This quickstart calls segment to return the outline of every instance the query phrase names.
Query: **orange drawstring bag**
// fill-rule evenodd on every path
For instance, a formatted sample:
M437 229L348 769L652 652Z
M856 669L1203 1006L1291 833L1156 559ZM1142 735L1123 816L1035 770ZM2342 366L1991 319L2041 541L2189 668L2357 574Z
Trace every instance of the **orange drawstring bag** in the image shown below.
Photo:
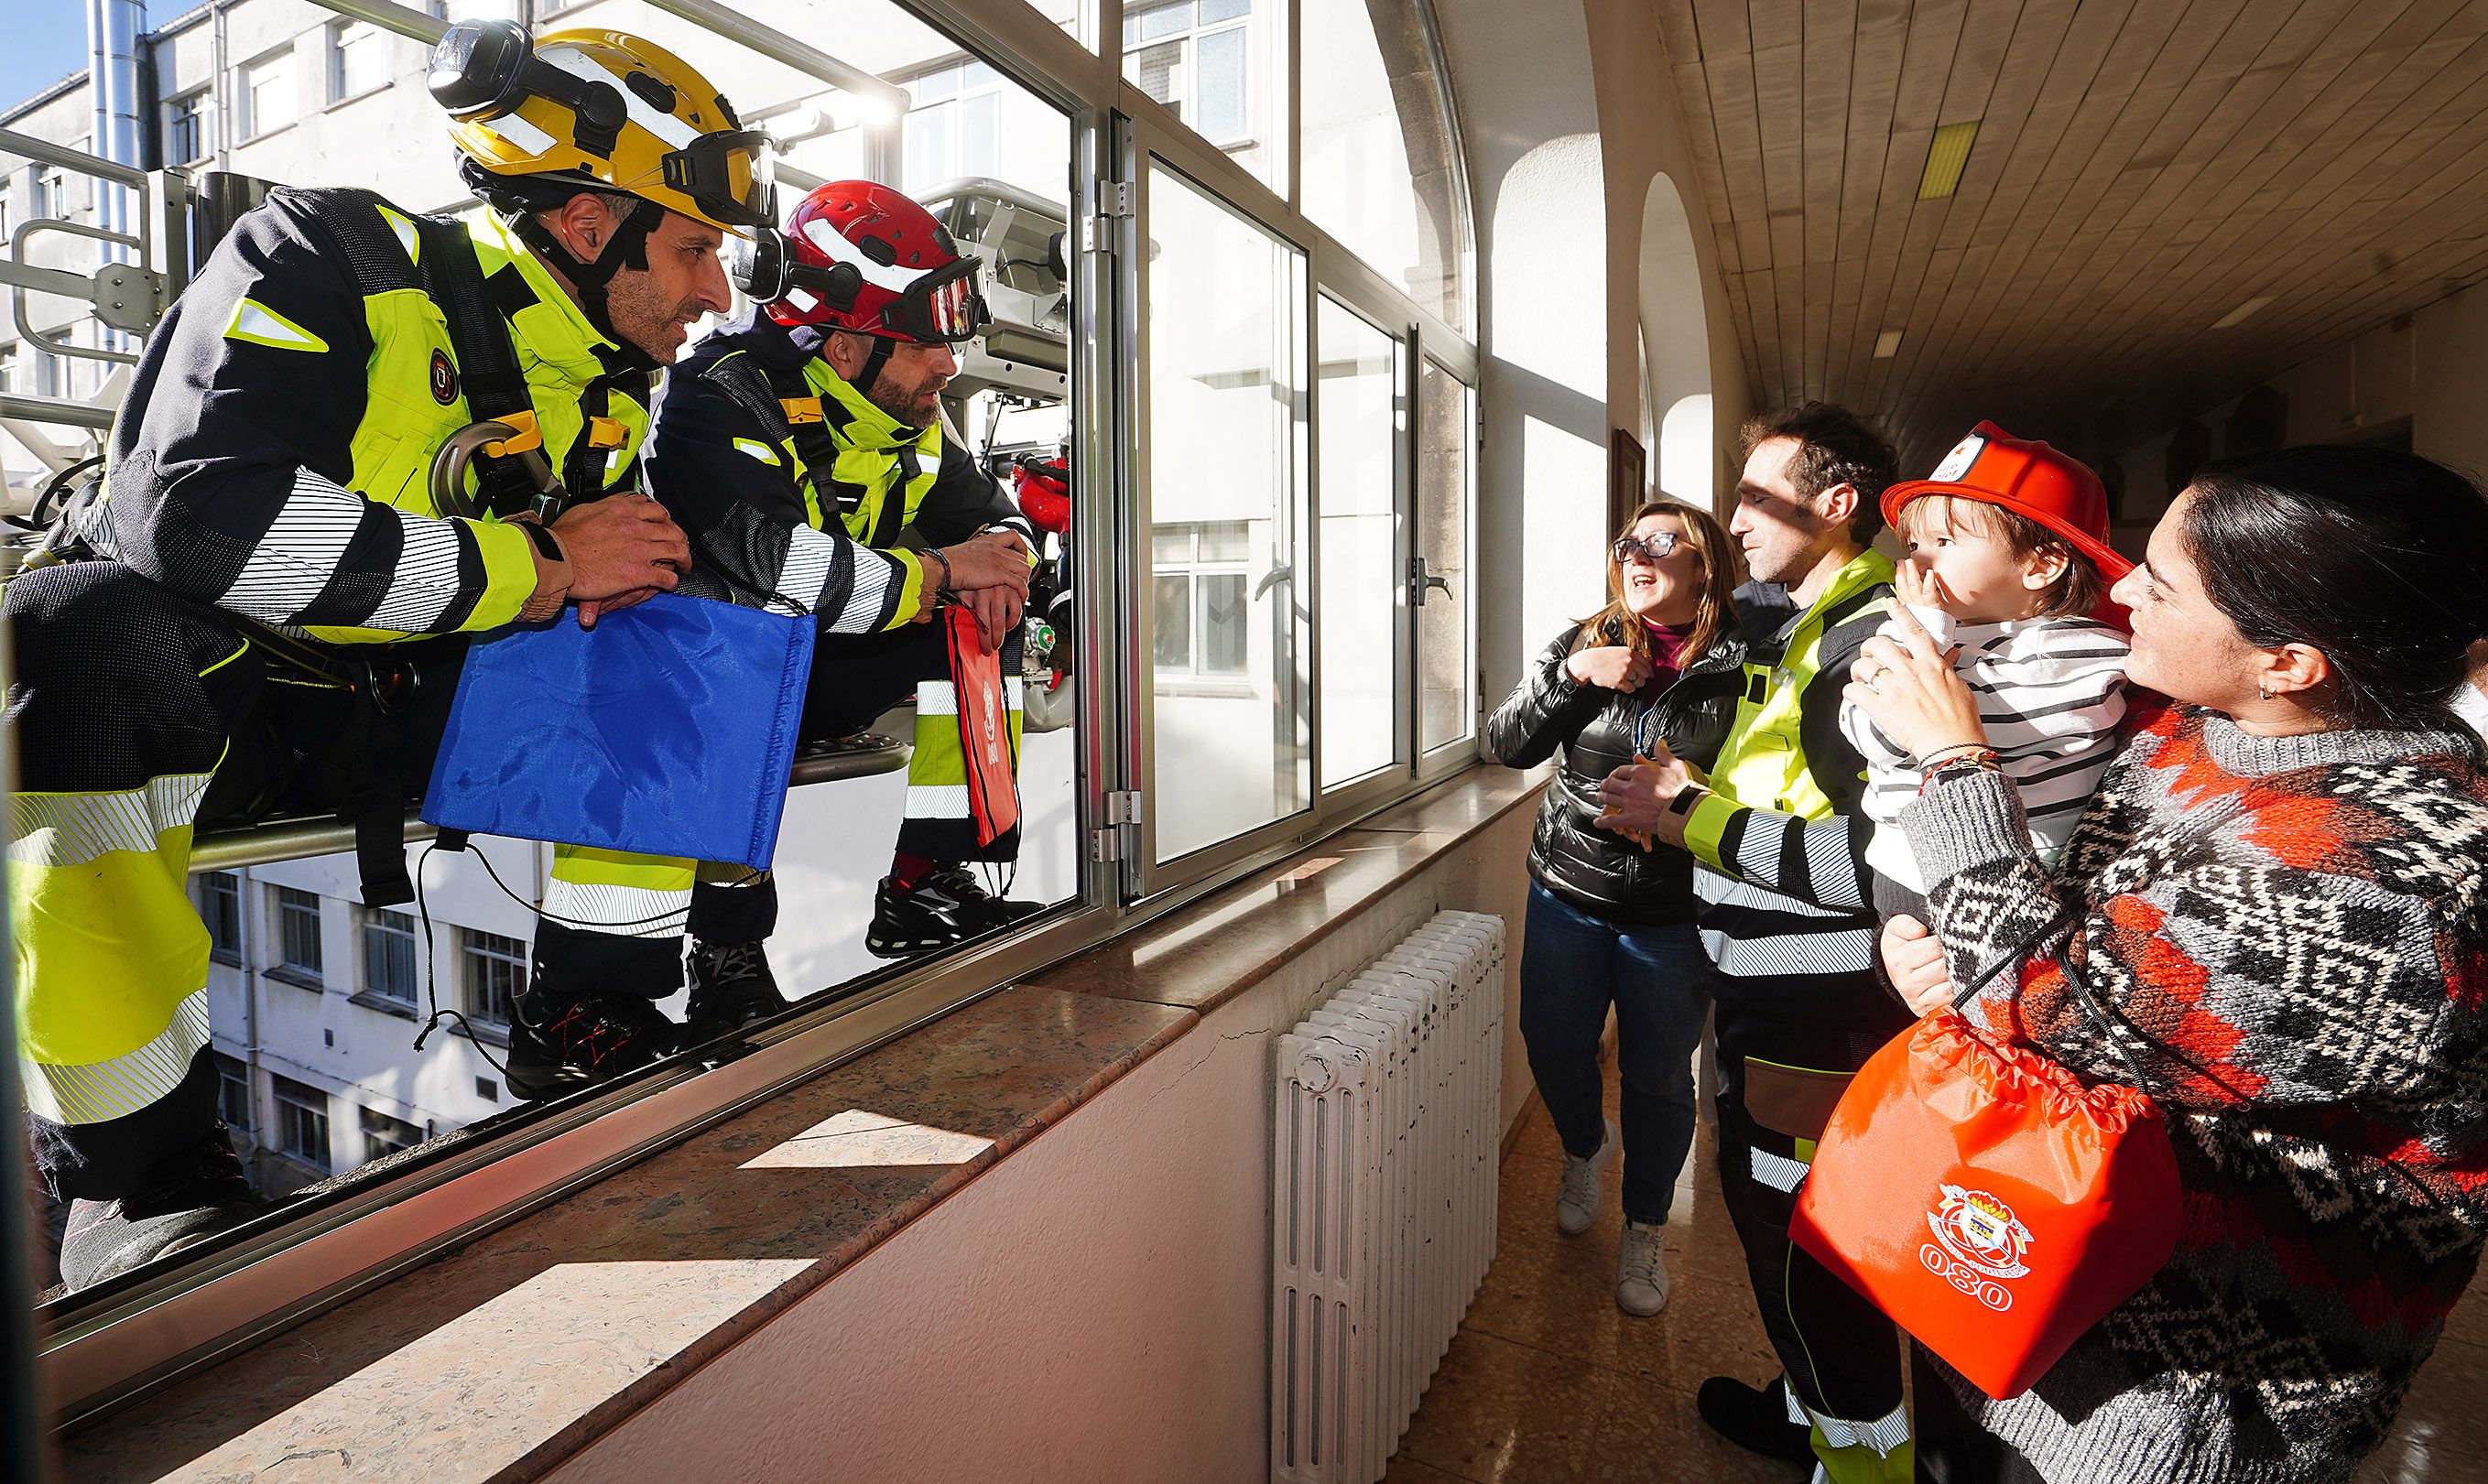
M2181 1217L2181 1189L2169 1135L2131 1053L2108 1034L2138 1085L2085 1084L2069 1070L2025 1046L1998 1043L1959 1011L2002 966L2022 962L2019 952L1987 970L1948 1007L1935 1010L1873 1055L1852 1080L1822 1134L1791 1223L1793 1240L1989 1396L2003 1400L2028 1390L2082 1333L2141 1288L2174 1253ZM2079 973L2059 955L2054 966L2104 1028L2107 1020Z

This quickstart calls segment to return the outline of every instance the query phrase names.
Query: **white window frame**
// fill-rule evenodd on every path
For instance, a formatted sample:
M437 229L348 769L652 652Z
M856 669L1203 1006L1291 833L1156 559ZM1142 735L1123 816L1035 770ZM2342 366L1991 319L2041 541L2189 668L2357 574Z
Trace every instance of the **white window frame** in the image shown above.
M509 1023L507 1014L496 1014L489 1002L490 985L478 983L479 977L504 967L515 971L516 983L509 993L512 1001L525 990L531 966L530 946L522 939L470 928L458 929L460 949L459 995L461 1012L477 1025L506 1031Z
M270 968L310 989L325 984L325 945L323 939L325 902L318 894L283 885L269 884L268 903L275 959ZM298 946L297 928L307 915L309 923L309 962L296 957Z
M200 86L167 99L165 103L163 143L165 164L181 167L204 159L214 153L213 128L213 96L209 88ZM186 122L195 126L195 147L185 154L177 148L181 126Z
M340 18L325 25L323 39L325 63L327 102L332 106L386 89L393 80L392 35L366 21ZM364 47L377 59L378 76L360 89L350 87L348 73L349 50L354 47Z
M212 961L239 966L245 963L246 945L242 884L237 873L227 871L200 873L196 878L196 898L201 916L210 933ZM229 938L221 939L217 930L219 918L231 928ZM212 902L222 910L211 911Z
M273 1149L289 1158L325 1172L333 1171L333 1153L328 1141L333 1135L330 1096L310 1084L271 1073L271 1093L276 1108ZM314 1119L321 1137L316 1153L297 1146L297 1118ZM309 1101L316 1096L317 1106Z
M411 1011L416 1005L422 971L420 938L415 919L407 913L390 909L364 907L357 912L358 965L361 994L371 998ZM403 939L408 973L403 994L382 984L374 971L376 952L381 941Z
M295 125L299 116L298 82L295 75L296 52L291 43L240 64L235 94L242 116L238 143L250 143ZM286 114L282 120L270 125L262 115L261 87L263 80L276 87L296 90L286 98Z
M1259 69L1271 64L1257 54L1256 23L1273 6L1284 7L1286 0L1249 0L1244 14L1205 23L1198 21L1199 0L1175 0L1193 8L1194 20L1183 29L1137 42L1125 40L1119 56L1125 63L1136 52L1173 44L1181 46L1179 72L1181 85L1170 98L1159 100L1180 122L1217 148L1230 153L1257 147L1268 132L1263 124L1264 101L1255 84ZM1202 130L1198 117L1200 42L1230 32L1245 32L1244 117L1241 133L1216 138ZM1123 14L1127 29L1141 13L1169 7L1131 5Z

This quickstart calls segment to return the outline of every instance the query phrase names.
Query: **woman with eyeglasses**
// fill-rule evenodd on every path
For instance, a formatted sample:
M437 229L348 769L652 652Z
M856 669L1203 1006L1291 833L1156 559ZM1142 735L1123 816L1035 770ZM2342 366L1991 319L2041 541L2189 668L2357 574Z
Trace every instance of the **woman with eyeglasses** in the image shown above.
M1560 752L1564 763L1545 793L1529 854L1531 887L1522 957L1520 1023L1534 1078L1567 1153L1555 1221L1567 1236L1587 1232L1599 1214L1602 1172L1621 1151L1625 1160L1617 1303L1631 1315L1657 1314L1669 1295L1660 1235L1693 1134L1695 1105L1690 1062L1706 1018L1713 972L1694 931L1691 857L1596 828L1600 780L1659 743L1698 768L1710 764L1734 718L1745 648L1734 612L1734 546L1711 515L1677 501L1644 504L1608 547L1607 605L1559 634L1486 725L1487 743L1506 766L1528 769ZM1599 1044L1611 1006L1618 1017L1621 1127L1603 1118Z

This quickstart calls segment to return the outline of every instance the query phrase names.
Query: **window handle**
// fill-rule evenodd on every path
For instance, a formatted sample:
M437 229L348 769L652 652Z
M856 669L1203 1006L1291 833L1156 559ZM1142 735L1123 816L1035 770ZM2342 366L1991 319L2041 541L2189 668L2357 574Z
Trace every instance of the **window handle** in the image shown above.
M1255 586L1252 597L1257 602L1275 586L1292 581L1293 573L1291 564L1280 564L1269 570Z
M1425 605L1427 593L1430 589L1441 591L1447 598L1453 596L1451 587L1447 579L1429 574L1427 564L1422 554L1410 557L1409 577L1414 606Z

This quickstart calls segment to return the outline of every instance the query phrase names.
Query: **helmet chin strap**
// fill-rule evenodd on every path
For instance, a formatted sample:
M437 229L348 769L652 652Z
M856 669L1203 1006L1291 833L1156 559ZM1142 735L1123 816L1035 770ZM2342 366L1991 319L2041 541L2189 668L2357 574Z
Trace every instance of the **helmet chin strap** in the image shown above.
M898 342L891 337L881 335L871 335L871 348L860 368L854 385L869 401L878 377L892 355Z
M644 271L650 266L645 246L649 236L664 217L664 208L641 197L632 211L624 216L594 259L582 262L532 210L514 213L512 232L562 272L573 287L583 315L600 333L616 344L632 366L646 371L658 370L660 363L615 331L610 320L607 289L612 277L624 267Z

